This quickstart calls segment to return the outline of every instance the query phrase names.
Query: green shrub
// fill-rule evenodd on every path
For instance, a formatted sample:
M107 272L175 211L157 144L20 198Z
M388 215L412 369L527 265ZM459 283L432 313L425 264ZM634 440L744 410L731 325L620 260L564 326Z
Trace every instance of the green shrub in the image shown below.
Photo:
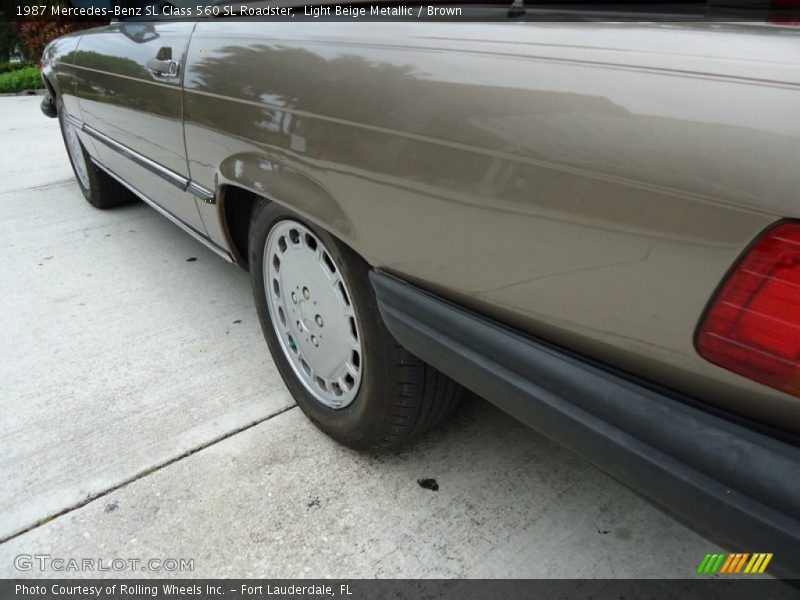
M0 62L0 74L4 73L9 72L20 70L31 66L30 64L22 62Z
M42 89L44 85L38 68L34 66L27 66L24 68L15 70L8 72L0 73L0 93L9 93L18 92L30 89Z

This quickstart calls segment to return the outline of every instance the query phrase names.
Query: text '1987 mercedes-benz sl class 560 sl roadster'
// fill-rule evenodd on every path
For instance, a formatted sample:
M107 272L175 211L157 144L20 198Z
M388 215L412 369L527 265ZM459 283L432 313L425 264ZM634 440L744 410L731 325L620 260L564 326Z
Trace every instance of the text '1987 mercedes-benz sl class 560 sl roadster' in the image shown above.
M78 184L90 205L105 209L139 198L222 257L249 270L263 333L276 365L299 406L319 428L341 443L360 449L392 448L444 420L466 387L616 477L666 510L732 548L773 553L775 572L796 573L800 559L800 121L800 29L782 24L544 22L447 23L260 22L218 19L205 21L126 21L61 37L46 47L42 62L47 92L41 110L58 119Z

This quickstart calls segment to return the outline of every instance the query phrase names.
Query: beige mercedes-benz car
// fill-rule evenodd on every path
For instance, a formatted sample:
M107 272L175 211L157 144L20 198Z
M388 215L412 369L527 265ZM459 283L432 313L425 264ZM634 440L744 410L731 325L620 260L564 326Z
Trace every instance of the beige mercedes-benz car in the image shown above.
M603 469L665 509L740 551L774 553L773 566L796 574L800 555L800 218L800 29L772 24L682 23L424 23L248 22L219 20L194 22L124 22L56 39L43 54L44 114L58 118L79 186L91 206L106 209L139 198L228 261L249 269L266 343L287 385L305 414L328 435L355 448L376 449L395 446L445 419L465 386Z

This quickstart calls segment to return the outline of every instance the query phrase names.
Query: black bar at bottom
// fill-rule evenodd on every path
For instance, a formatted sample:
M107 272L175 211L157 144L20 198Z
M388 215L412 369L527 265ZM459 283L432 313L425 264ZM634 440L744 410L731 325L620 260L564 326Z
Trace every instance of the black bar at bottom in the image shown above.
M772 579L754 579L722 580L703 579L691 580L419 580L408 579L386 580L334 580L204 579L200 580L176 579L141 580L130 579L81 580L77 579L42 580L0 580L0 597L4 600L18 599L35 600L142 600L156 598L169 600L204 599L221 598L255 600L299 598L345 600L402 599L452 599L467 600L525 599L570 600L618 598L664 600L699 598L706 600L780 600L797 597L798 590L785 582Z

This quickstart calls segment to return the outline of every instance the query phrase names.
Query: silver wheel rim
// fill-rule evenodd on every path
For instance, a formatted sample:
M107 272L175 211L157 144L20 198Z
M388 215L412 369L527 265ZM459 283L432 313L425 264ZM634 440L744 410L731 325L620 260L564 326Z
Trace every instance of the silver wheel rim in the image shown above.
M364 364L361 340L350 291L330 253L318 237L304 225L289 219L277 222L269 233L264 251L264 273L265 291L270 318L281 348L296 375L310 394L324 405L334 409L341 409L353 402L359 390Z
M89 189L89 180L87 167L82 149L74 126L66 118L66 112L64 112L64 127L67 150L71 159L78 180L85 189ZM64 111L63 104L62 111Z

